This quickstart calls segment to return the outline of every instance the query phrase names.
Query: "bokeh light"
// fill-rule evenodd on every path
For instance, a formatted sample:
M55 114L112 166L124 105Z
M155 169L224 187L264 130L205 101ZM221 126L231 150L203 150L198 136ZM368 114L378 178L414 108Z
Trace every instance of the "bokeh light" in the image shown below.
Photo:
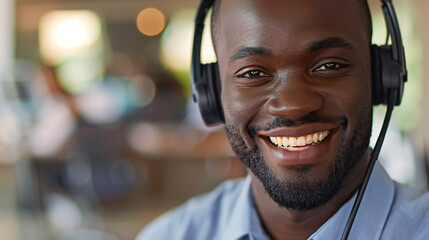
M164 64L169 70L188 70L190 69L194 24L193 17L194 19L195 10L191 9L183 9L176 12L172 15L171 20L162 36L161 43L161 57ZM202 51L202 62L211 62L216 60L216 59L211 41L211 30L209 21L210 17L207 17L205 25L206 26L203 34Z
M61 87L67 92L73 94L78 94L83 92L88 89L92 86L101 82L104 72L104 67L103 62L98 59L97 56L93 56L89 54L83 55L79 55L71 57L59 65L58 65L57 69L58 81Z
M73 55L80 52L89 51L95 47L100 43L101 35L101 22L98 16L94 12L87 10L58 10L56 11L49 12L42 17L39 26L39 39L41 56L45 63L52 66L56 65Z
M93 86L77 96L76 97L76 106L82 118L93 124L112 124L121 120L121 119L126 112L126 94L128 93L123 90L122 83L118 81L107 81L107 80Z
M163 30L165 26L165 18L163 13L159 10L155 8L146 8L139 13L137 17L137 26L140 32L145 35L150 36L155 36L161 33Z
M140 94L139 95L135 94L134 99L135 103L134 104L139 107L144 107L149 105L154 99L157 91L156 86L154 80L147 76L143 75L133 77L130 88L137 90ZM133 94L129 94L127 95L131 95Z
M180 9L173 13L167 26L161 38L161 43L160 54L161 62L165 68L172 72L179 81L185 88L189 88L189 77L194 29L194 21L195 9ZM211 38L210 15L206 19L202 42L201 59L202 63L215 62L216 58Z

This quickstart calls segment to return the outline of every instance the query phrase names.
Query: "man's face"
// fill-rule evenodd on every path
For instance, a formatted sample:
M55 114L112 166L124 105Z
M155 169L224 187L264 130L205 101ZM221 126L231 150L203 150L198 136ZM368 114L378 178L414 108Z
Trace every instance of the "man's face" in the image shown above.
M363 26L360 7L356 0L293 0L263 1L223 0L219 14L219 34L215 37L222 84L222 104L224 109L227 132L234 150L238 156L261 182L272 199L281 206L292 209L305 210L316 208L330 200L338 191L349 172L367 149L370 135L372 110L371 101L371 73L368 37Z

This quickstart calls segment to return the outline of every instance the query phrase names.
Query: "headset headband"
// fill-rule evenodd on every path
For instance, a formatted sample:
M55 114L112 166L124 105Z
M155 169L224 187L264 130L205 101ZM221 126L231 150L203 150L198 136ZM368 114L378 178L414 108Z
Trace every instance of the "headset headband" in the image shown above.
M203 32L204 26L204 22L207 15L215 0L203 0L200 4L197 11L195 19L195 28L193 45L192 60L192 72L195 73L191 75L195 84L198 79L202 77L201 64L201 51Z
M383 5L382 6L383 11L388 33L390 35L392 42L392 58L399 63L401 68L401 72L403 75L403 82L407 82L407 75L405 57L404 49L402 41L401 33L395 10L393 6L392 0L382 0Z

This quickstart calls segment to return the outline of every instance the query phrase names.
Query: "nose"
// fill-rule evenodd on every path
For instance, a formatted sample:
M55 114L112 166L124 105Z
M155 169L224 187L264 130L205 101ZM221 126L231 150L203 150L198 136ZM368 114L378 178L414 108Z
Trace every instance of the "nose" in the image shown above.
M323 96L317 91L315 85L308 81L303 77L296 78L291 76L285 81L281 81L279 85L274 89L272 95L267 103L267 109L270 114L274 115L283 116L288 118L292 120L296 120L312 112L314 112L322 108L323 104Z

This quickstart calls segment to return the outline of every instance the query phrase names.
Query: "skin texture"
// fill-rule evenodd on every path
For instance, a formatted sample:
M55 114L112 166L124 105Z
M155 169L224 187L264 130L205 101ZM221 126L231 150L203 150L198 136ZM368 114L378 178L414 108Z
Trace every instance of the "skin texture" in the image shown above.
M223 0L220 7L216 40L216 49L220 69L222 89L221 101L224 110L227 132L235 153L251 170L253 191L256 205L266 231L274 239L306 239L339 209L355 192L359 186L369 159L370 152L368 142L370 134L372 110L371 99L371 75L369 42L359 10L359 4L354 0L266 0L262 1L236 0ZM331 133L326 140L303 151L290 151L274 147L268 140L268 136L282 136L295 137L327 130Z

